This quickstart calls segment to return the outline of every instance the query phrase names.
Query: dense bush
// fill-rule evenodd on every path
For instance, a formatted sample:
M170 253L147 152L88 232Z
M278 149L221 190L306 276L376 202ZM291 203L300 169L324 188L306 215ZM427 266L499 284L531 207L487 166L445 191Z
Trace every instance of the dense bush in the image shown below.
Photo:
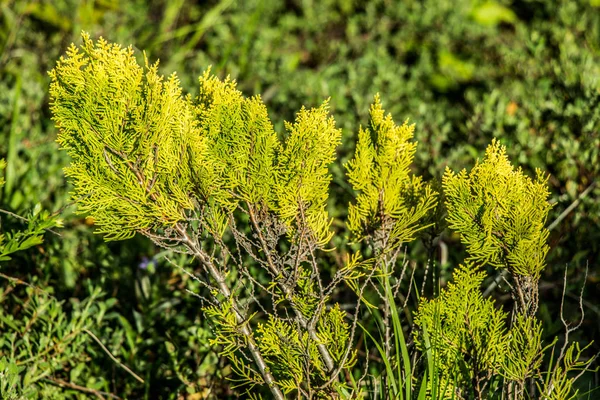
M171 256L137 237L127 242L106 244L92 234L94 219L74 217L69 202L61 168L70 161L58 150L47 104L48 71L82 28L120 43L133 43L153 59L162 58L161 71L179 71L182 86L196 95L196 79L210 63L218 76L231 75L239 80L238 88L247 95L262 94L278 132L283 132L283 120L290 120L301 105L315 106L331 95L330 108L342 131L342 146L338 148L329 205L336 250L322 256L324 273L333 275L344 261L346 237L342 234L347 205L354 197L341 167L354 153L353 142L360 123L366 123L373 93L380 92L385 105L398 118L409 117L418 124L414 136L420 142L412 172L432 180L436 191L443 192L436 182L448 165L454 170L469 167L494 136L506 144L509 157L532 177L536 167L550 173L549 246L547 266L541 273L540 314L547 344L563 329L555 311L560 307L565 264L568 268L566 315L577 309L578 290L587 282L583 303L588 316L597 312L598 199L598 153L600 148L598 95L599 13L595 1L545 1L455 2L451 1L357 2L223 2L201 5L179 2L132 2L120 5L110 2L51 1L2 3L0 33L0 128L5 136L0 151L7 162L1 208L41 221L48 217L39 207L62 212L65 228L46 235L43 246L33 239L32 247L2 264L2 273L53 293L66 321L76 317L77 309L59 301L73 298L84 302L88 292L87 280L104 290L104 299L113 299L101 325L88 327L118 359L146 380L144 386L92 342L72 349L93 354L94 361L79 382L99 390L136 398L152 393L160 397L175 396L177 392L231 394L232 386L220 383L232 367L210 352L211 326L198 312L198 303L187 291L199 292L199 283L166 261L165 255L176 265L187 265L188 255ZM406 258L416 262L415 279L428 295L450 279L452 268L465 258L458 237L437 224L421 232L423 238L409 246ZM598 337L598 318L586 318L578 331L572 333L587 342ZM508 308L507 286L494 284L493 267L483 286ZM8 214L1 219L3 232L18 232L26 228L18 218ZM19 315L18 299L28 298L19 293L3 303L4 316ZM408 297L404 311L408 329L416 309L416 297ZM57 368L54 378L65 380L73 366ZM368 317L363 322L367 331L377 336L377 326ZM595 386L597 379L591 374L580 380L584 387ZM352 295L338 293L343 308L353 301ZM442 207L430 222L443 221ZM35 237L40 234L36 224L29 226Z

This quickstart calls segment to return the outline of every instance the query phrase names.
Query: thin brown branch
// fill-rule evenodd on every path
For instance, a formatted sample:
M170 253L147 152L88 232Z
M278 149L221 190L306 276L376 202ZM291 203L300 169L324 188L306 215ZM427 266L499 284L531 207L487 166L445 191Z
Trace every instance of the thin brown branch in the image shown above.
M48 377L50 378L44 378L53 384L62 388L66 388L89 394L96 396L99 400L105 400L105 396L114 399L120 400L121 398L118 396L113 394L82 386L69 382L63 380L58 378Z
M240 332L246 337L248 349L252 356L254 361L275 399L280 400L285 400L284 396L271 373L256 343L252 332L245 320L245 316L240 310L235 299L226 283L223 275L213 263L210 258L200 247L197 243L191 240L184 229L178 224L176 228L184 242L198 261L200 261L210 275L216 282L221 295L230 300L233 308Z
M334 362L325 344L321 343L313 323L309 323L298 308L293 301L293 290L287 283L283 281L284 276L280 268L277 267L271 256L271 250L267 244L259 225L254 208L250 203L247 203L249 215L253 226L256 232L270 269L276 277L281 277L276 281L285 294L291 304L298 321L302 327L308 331L309 335L314 342L317 343L317 347L329 372L333 371L335 367ZM320 285L321 293L323 293L322 287ZM314 314L319 316L319 313Z
M141 383L145 383L145 381L136 374L129 368L118 360L112 354L104 345L92 332L85 328L82 331L86 333L92 337L100 346L107 355L118 365L131 375L137 380Z

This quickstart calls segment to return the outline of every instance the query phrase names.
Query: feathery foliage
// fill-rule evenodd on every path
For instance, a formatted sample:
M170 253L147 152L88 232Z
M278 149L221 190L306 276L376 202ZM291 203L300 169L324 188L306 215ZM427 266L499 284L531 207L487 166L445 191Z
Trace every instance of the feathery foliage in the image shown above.
M203 267L207 277L201 281L211 294L205 312L215 326L214 344L221 347L221 354L228 357L249 391L256 384L266 384L277 399L285 393L311 391L325 397L338 380L334 367L349 368L354 364L353 352L349 352L350 336L343 312L337 308L325 313L325 306L331 290L321 283L314 253L330 240L330 219L325 209L331 177L328 171L341 135L328 111L327 101L317 109L301 109L294 122L286 125L288 136L279 142L260 97L245 98L230 78L222 81L206 72L201 76L199 96L184 96L174 73L166 82L157 72L157 64L139 67L131 48L125 49L100 39L96 44L84 33L82 49L72 46L51 73L52 112L60 132L58 141L74 160L66 172L74 184L74 196L81 212L90 214L107 240L125 239L139 232L160 245L192 255ZM272 295L272 309L262 323L236 299L239 290L228 281L230 272L240 273L252 288L256 284ZM243 257L250 257L266 270L268 279L252 277ZM280 316L277 309L290 304L295 315L293 323ZM230 250L224 241L234 237L236 252ZM287 242L288 254L278 255L281 242ZM204 234L213 239L213 246L199 240ZM246 214L246 219L239 219L239 213ZM222 257L211 256L218 250ZM247 362L253 358L256 368ZM313 390L310 385L324 385Z
M520 169L515 170L508 159L505 148L495 139L487 149L484 160L474 166L469 174L464 169L456 175L447 167L443 180L449 227L461 234L462 242L466 245L470 260L483 265L489 264L497 268L508 268L510 273L538 277L545 264L545 260L549 247L546 243L549 231L544 227L551 206L548 202L547 176L538 169L535 181L524 175Z
M126 49L101 39L95 43L84 33L82 47L72 46L51 73L51 106L59 132L58 141L73 159L65 174L72 180L79 212L90 214L107 240L120 240L139 233L172 252L188 254L199 270L187 273L204 289L196 293L213 328L212 345L228 360L236 376L232 381L254 399L267 391L277 400L287 397L326 398L361 396L365 392L353 369L359 358L353 344L361 306L366 305L380 323L382 338L377 347L387 366L382 377L387 394L406 399L413 397L415 366L406 342L396 299L409 262L399 261L403 244L414 240L419 232L435 223L438 192L410 171L418 143L412 141L414 126L395 124L390 114L386 116L378 96L371 107L369 129L360 129L355 157L347 164L348 178L357 195L355 204L349 204L347 227L360 244L370 247L371 258L363 260L362 247L326 278L321 270L321 252L333 236L326 207L329 198L330 168L342 135L329 113L328 100L317 108L302 108L279 140L260 97L245 98L232 79L221 80L206 71L200 78L198 97L184 96L175 73L166 80L157 72L157 64L138 65L132 47ZM517 397L524 393L526 380L541 377L541 327L533 317L537 303L537 281L547 253L545 221L549 209L545 179L540 172L535 183L510 165L502 147L493 141L483 162L457 175L447 170L443 182L450 227L460 232L471 258L455 272L455 279L436 300L423 300L415 320L418 331L413 332L417 349L427 354L431 368L419 387L419 399L435 394L480 398L499 389ZM485 275L478 269L485 264L508 269L517 281L516 290L522 302L511 327L507 326L506 315L478 291ZM545 393L572 389L566 375L576 366L588 367L570 347L557 358L566 366L539 389ZM342 282L347 282L359 298L352 317L331 299Z
M436 206L436 193L417 176L411 176L410 169L416 151L417 143L409 140L413 138L414 126L406 122L400 126L395 125L391 115L385 116L378 94L371 107L369 128L359 130L355 156L347 165L348 178L357 195L356 204L350 204L348 211L348 228L359 240L375 234L376 247L392 249L399 245L413 240L417 232L429 226L418 223Z
M520 312L534 315L538 305L538 295L537 282L544 267L549 247L546 242L549 232L545 225L551 206L548 202L547 176L537 169L535 181L524 175L520 169L514 169L506 155L506 149L495 139L487 149L484 161L476 163L469 174L464 169L456 175L447 167L443 179L443 184L448 214L447 219L449 227L460 233L462 242L466 245L470 260L483 265L489 264L495 267L508 270L515 281L514 296L518 299L517 306Z
M341 130L335 128L335 123L333 117L328 117L328 103L327 101L318 108L309 110L302 108L298 114L294 123L285 123L288 136L278 159L278 170L281 174L279 184L275 186L278 204L277 213L287 225L296 230L308 228L318 244L322 245L328 242L331 236L329 229L330 221L325 208L329 197L328 193L331 176L328 171L328 167L336 158L335 150L340 142ZM300 225L297 221L304 221Z
M523 398L528 381L536 384L540 399L574 399L579 391L573 389L574 373L589 369L596 357L585 359L583 352L589 345L582 349L577 342L565 343L560 355L555 359L558 364L546 371L542 371L543 358L548 349L555 347L557 339L544 347L541 322L534 317L520 313L508 324L508 314L497 307L492 300L483 298L480 288L486 273L474 265L468 263L454 271L453 279L437 298L430 300L422 299L415 317L415 323L419 329L413 333L417 348L428 355L431 370L437 371L428 377L427 385L429 398L460 399L474 398L478 399L493 398L506 394L510 398ZM554 361L554 353L550 358Z
M81 50L73 45L50 73L52 80L50 94L52 99L51 108L60 131L58 141L72 158L71 166L66 169L66 175L72 179L75 195L78 200L79 212L91 215L99 228L108 240L119 240L133 236L136 231L153 231L171 228L184 219L185 211L193 208L193 196L204 189L195 177L200 174L189 165L202 165L207 150L205 139L200 135L191 100L182 97L178 79L175 74L165 81L157 72L157 64L151 65L146 60L144 69L137 64L132 48L125 49L101 39L95 45L85 33Z
M507 352L507 329L505 320L508 314L496 308L492 300L483 298L480 287L486 274L468 262L454 271L453 279L437 298L432 300L422 299L414 322L421 329L415 333L415 341L418 348L431 351L435 366L440 376L430 376L429 381L438 383L438 393L444 398L471 398L482 398L486 380L502 374L502 368ZM526 361L518 356L510 359L516 363L512 368L517 369L527 366ZM423 332L427 332L429 349L425 342ZM429 391L433 391L430 383Z
M408 399L412 397L412 367L406 344L395 297L402 283L406 267L405 262L398 278L396 268L402 245L415 239L418 232L433 225L426 220L437 205L437 193L418 176L410 174L410 169L418 143L409 141L413 138L414 126L407 123L397 127L389 113L387 117L377 94L370 109L370 129L359 128L355 157L346 165L348 180L357 194L356 203L349 205L347 224L349 230L357 240L369 239L369 246L374 258L361 262L358 253L350 262L358 272L347 278L347 282L360 297L381 326L381 345L369 332L365 331L376 347L385 365L385 371L382 381L385 391L396 398ZM362 296L367 286L377 294L379 304L375 305ZM361 285L356 281L362 278Z
M210 154L209 160L193 159L197 179L203 183L199 186L207 188L202 197L220 207L212 210L218 215L233 210L240 201L244 201L270 208L274 203L274 196L269 189L275 185L277 178L275 166L275 152L280 144L268 116L266 108L258 96L247 100L236 88L236 83L228 78L224 82L210 74L210 68L200 78L199 95L194 101L196 115L200 130L200 136L206 141ZM222 232L226 228L222 226L217 230Z
M578 351L574 362L571 358L573 349L579 349L579 343L568 343L569 326L565 324L567 337L557 361L566 367L556 366L545 373L549 378L542 383L541 367L545 353L555 342L543 348L541 323L536 318L538 281L549 248L546 243L548 231L544 226L550 205L547 201L546 178L539 170L535 181L525 176L520 169L515 170L506 156L505 148L495 140L488 146L483 162L477 163L468 174L465 169L457 175L447 168L443 181L449 227L459 232L468 252L468 262L453 272L454 282L443 289L439 297L432 300L422 299L414 323L420 328L414 333L416 345L421 351L428 352L438 374L429 376L429 394L436 393L445 398L485 398L497 395L507 395L511 398L522 398L526 391L526 382L532 378L543 398L566 398L573 385L567 376L578 367L585 371L594 359L580 360L582 353ZM496 308L492 299L484 299L480 289L486 274L480 268L487 264L509 270L515 282L511 287L516 304L511 324L507 324L508 314Z

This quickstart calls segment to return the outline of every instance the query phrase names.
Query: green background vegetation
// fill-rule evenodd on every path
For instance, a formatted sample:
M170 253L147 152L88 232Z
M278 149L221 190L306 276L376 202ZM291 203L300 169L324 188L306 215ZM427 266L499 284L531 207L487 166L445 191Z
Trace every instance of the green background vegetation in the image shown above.
M192 279L169 265L150 242L140 237L111 244L94 234L93 221L75 215L62 169L69 161L65 153L59 151L48 105L49 71L70 43L79 40L80 31L145 50L150 60L161 59L160 70L165 75L177 70L185 90L194 93L199 75L210 65L219 77L232 76L246 95L262 94L278 133L302 105L316 107L329 97L332 112L343 135L332 187L340 204L330 204L330 215L340 218L352 196L341 166L352 156L359 125L366 123L373 96L378 91L386 108L399 122L407 118L416 123L415 138L419 141L414 172L439 181L447 165L454 170L471 166L494 137L507 147L510 159L532 177L537 167L550 173L550 224L580 197L580 202L550 231L548 264L541 276L539 312L547 342L564 330L558 317L564 268L568 266L567 315L576 318L578 290L585 283L584 304L586 319L574 337L585 342L596 340L590 351L597 354L600 332L600 267L600 183L600 1L531 0L313 1L168 1L0 0L0 158L6 159L0 208L25 216L37 207L52 211L63 209L64 228L57 229L61 236L46 232L44 243L17 254L0 265L0 272L14 279L1 278L0 366L11 350L10 331L35 342L49 335L68 345L56 347L54 384L44 388L46 398L65 396L55 379L75 379L90 387L132 398L150 397L176 398L178 393L234 395L222 379L230 370L209 349L210 328L198 309L197 300L185 291L195 287ZM436 243L436 268L444 281L465 254L457 236L446 233ZM91 331L116 357L147 381L143 385L111 360L87 331ZM2 215L2 232L25 229L21 220ZM43 330L63 317L75 324L53 333ZM39 373L49 367L41 364L30 379L47 379ZM583 385L596 385L599 378L591 373ZM35 288L20 283L26 282L53 295L39 297ZM494 293L500 303L510 300L499 289ZM87 296L100 297L88 308ZM417 255L419 243L408 249Z

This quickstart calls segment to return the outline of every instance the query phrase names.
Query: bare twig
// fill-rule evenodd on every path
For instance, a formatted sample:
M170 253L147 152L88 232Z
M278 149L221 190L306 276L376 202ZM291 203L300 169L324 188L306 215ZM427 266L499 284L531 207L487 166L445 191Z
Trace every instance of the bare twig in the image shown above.
M405 246L405 249L401 265L402 265L402 269L401 272L400 277L395 285L394 284L393 291L393 296L395 299L398 295L399 291L400 290L402 281L403 281L406 270L410 262L407 258L407 249ZM398 249L402 248L398 245ZM413 272L414 274L414 269Z
M564 301L566 292L567 280L567 267L565 267L565 273L563 283L563 291L561 299L560 313L560 317L563 324L565 328L565 341L561 349L561 352L556 362L557 366L563 358L569 343L569 335L573 332L580 328L584 320L585 312L582 301L583 297L583 292L585 287L585 283L587 279L588 269L588 265L586 265L584 280L581 289L579 297L579 309L581 314L581 318L579 320L576 325L571 325L565 320L564 315Z
M296 317L302 328L307 330L311 339L315 342L329 372L334 370L335 364L326 346L318 337L314 324L308 322L299 309L293 302L293 289L284 280L284 275L281 269L275 263L271 255L271 250L267 244L259 225L253 205L247 202L249 215L254 229L258 237L262 249L266 257L269 268L276 278L277 283L285 294L288 300L290 301ZM323 294L323 289L321 284L320 277L317 277L321 294ZM314 255L310 252L313 258L314 263ZM319 316L319 313L314 314Z
M561 369L560 364L564 358L566 352L569 347L569 334L580 328L584 320L585 314L583 304L583 293L588 272L588 266L586 265L584 280L579 296L579 309L581 313L581 317L577 323L573 325L566 321L564 314L564 301L566 293L567 277L567 269L565 266L565 274L563 280L563 291L561 299L560 313L560 317L565 329L565 339L559 355L555 363L555 372ZM574 381L577 380L582 374L589 370L589 366L598 357L595 354L593 357L581 366L580 373L570 380ZM551 394L555 386L554 377L554 373L546 394ZM568 373L568 369L564 369L564 373Z
M145 383L145 381L136 374L129 368L118 360L112 354L103 344L92 332L85 328L84 327L83 332L84 332L91 336L100 346L111 359L117 364L131 375L137 380L141 383Z
M424 292L429 271L431 262L431 257L427 259L426 265L423 281L421 287L421 288L420 294L422 298L424 296Z
M63 380L58 378L49 377L45 379L54 384L62 388L66 388L76 390L85 393L91 394L97 397L98 399L103 400L105 399L105 396L110 398L119 400L122 399L118 396L113 394L82 386L69 382Z
M552 230L567 216L574 210L589 193L593 190L597 183L598 182L594 180L577 198L577 199L570 204L548 227L548 230Z
M411 293L413 285L414 280L414 276L416 269L416 263L414 263L413 266L412 271L408 285L409 289L407 294L406 295L405 300L403 305L403 309L405 309L410 298Z

